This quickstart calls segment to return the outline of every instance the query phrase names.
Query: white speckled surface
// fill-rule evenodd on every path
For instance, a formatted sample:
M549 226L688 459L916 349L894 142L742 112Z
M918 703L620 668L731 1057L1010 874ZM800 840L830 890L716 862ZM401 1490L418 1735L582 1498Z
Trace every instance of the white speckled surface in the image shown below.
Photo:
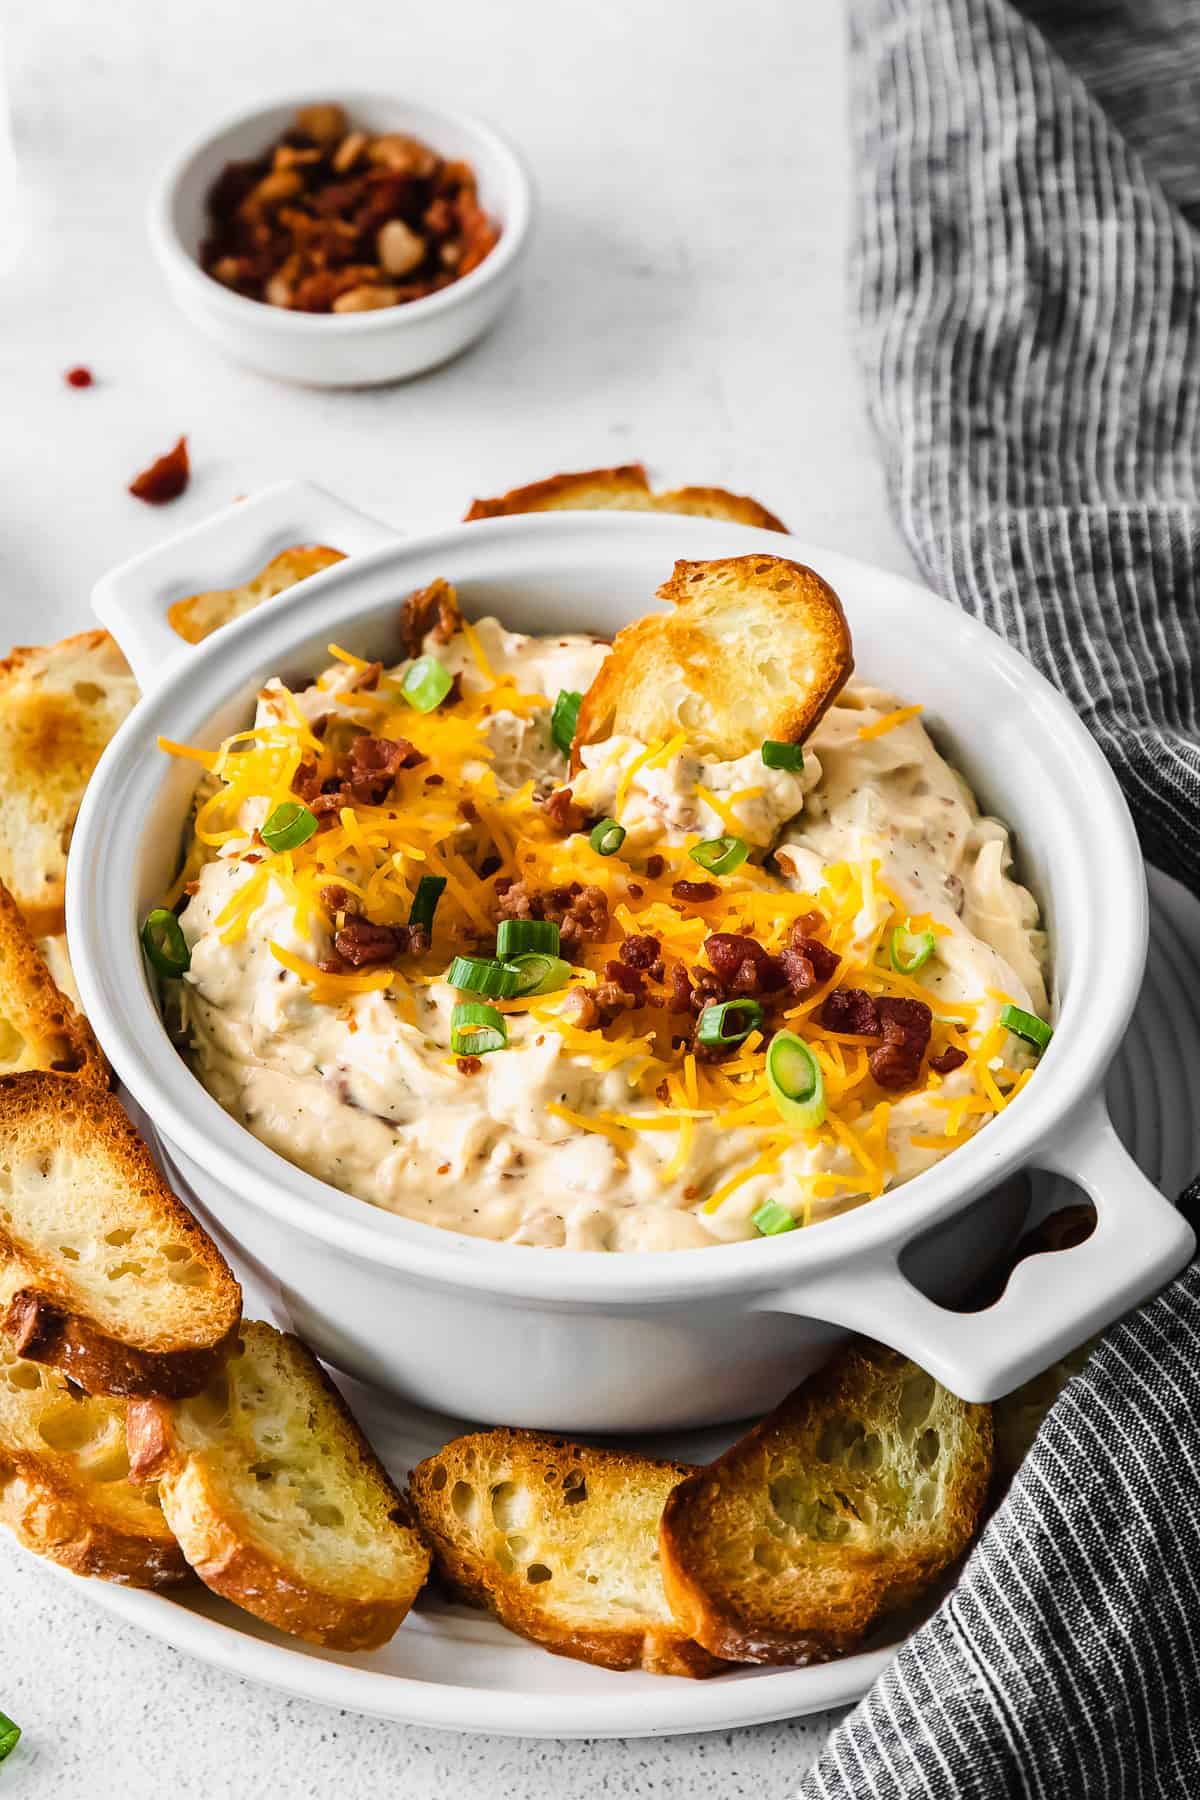
M33 642L87 624L87 590L104 568L257 485L289 475L312 477L401 525L456 518L470 499L561 468L641 458L664 483L717 482L754 493L807 535L901 571L910 565L888 517L843 323L848 172L844 140L843 25L839 0L729 7L723 0L642 0L638 7L573 12L550 0L470 0L427 10L368 0L309 10L278 0L129 0L119 7L60 0L5 12L3 31L26 220L0 219L0 493L0 638ZM152 171L176 140L237 105L308 83L317 89L385 84L478 110L514 138L531 163L542 199L538 241L519 308L458 364L407 387L358 394L285 390L222 363L170 310L146 251L141 211ZM829 1723L816 1719L728 1735L595 1744L456 1738L309 1707L206 1668L129 1632L0 1538L0 1707L24 1724L26 1740L0 1771L0 1800L105 1800L152 1793L185 1796L505 1796L517 1800L619 1793L635 1800L707 1793L772 1800L791 1791ZM161 513L127 498L127 480L186 430L195 477L186 497ZM82 360L99 382L86 393L65 389L60 372Z

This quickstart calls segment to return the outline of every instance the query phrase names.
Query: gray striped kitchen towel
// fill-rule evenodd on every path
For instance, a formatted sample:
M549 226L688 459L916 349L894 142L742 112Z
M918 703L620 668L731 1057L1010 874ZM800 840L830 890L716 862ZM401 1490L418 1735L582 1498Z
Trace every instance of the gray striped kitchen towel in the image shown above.
M1197 722L1200 379L1200 0L1026 0L853 0L852 119L859 175L854 289L859 350L897 516L926 579L1016 644L1062 690L1093 730L1123 783L1148 856L1200 892L1200 726ZM1200 1272L1195 1264L1154 1302L1113 1329L1052 1410L1010 1494L985 1531L952 1595L832 1737L799 1792L812 1800L990 1800L997 1796L1186 1799L1200 1796Z

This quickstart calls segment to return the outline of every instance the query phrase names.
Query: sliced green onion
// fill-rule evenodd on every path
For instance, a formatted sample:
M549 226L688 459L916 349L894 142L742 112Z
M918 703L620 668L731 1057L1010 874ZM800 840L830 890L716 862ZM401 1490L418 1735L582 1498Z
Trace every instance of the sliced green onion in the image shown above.
M777 1235L797 1228L797 1222L790 1211L780 1203L775 1201L767 1201L751 1215L751 1222L761 1235Z
M297 848L307 841L318 829L318 820L308 807L296 802L285 802L274 809L261 828L262 840L272 852L283 852Z
M620 849L627 835L626 830L613 817L609 816L599 821L592 829L589 835L589 842L592 849L599 854L605 856L612 855Z
M410 911L408 922L410 926L417 925L424 927L427 932L432 930L435 913L446 884L446 877L422 875L419 880Z
M697 1042L709 1047L731 1046L741 1042L763 1021L764 1013L762 1006L752 998L744 997L705 1007L700 1015L696 1033Z
M176 915L167 908L155 908L148 915L141 929L141 941L146 954L153 967L162 975L178 978L190 968L190 951Z
M896 927L891 933L889 941L889 955L892 967L900 973L910 975L921 969L932 957L936 948L935 934L930 930L914 934L901 927Z
M560 947L560 927L554 921L506 919L499 923L496 936L496 955L503 960L524 952L538 952L557 957Z
M739 837L728 835L703 841L690 848L689 857L711 874L722 875L730 873L741 865L748 856L748 845Z
M571 965L560 957L534 951L517 955L509 959L508 966L518 975L518 985L514 991L515 998L558 991L568 985L571 974Z
M454 1006L451 1017L451 1050L457 1055L483 1055L507 1047L507 1028L503 1017L494 1007L476 1003L461 1003Z
M509 998L517 991L518 975L508 965L497 960L459 956L452 961L445 978L449 985L463 991L478 993L498 998Z
M761 754L763 763L767 768L795 771L802 770L804 763L803 749L800 745L776 740L767 740L762 743Z
M453 684L453 677L445 665L432 655L423 655L411 663L400 684L400 690L405 700L419 712L426 713L433 711L445 700Z
M4 1761L15 1748L22 1734L19 1726L4 1713L0 1712L0 1762Z
M1053 1035L1052 1027L1035 1015L1011 1004L1005 1004L1000 1010L999 1021L1008 1031L1027 1042L1040 1052L1045 1050Z
M803 1130L815 1129L826 1117L826 1101L822 1071L811 1049L801 1038L790 1032L778 1032L771 1041L767 1052L766 1067L769 1088L777 1110L785 1121Z
M551 718L551 733L554 744L565 755L569 755L572 747L583 697L580 692L562 689L555 700Z

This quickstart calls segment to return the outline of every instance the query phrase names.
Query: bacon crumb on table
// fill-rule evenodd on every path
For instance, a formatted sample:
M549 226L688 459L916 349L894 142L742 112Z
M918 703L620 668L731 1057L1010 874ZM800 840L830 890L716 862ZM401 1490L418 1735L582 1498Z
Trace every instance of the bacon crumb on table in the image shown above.
M172 449L161 456L134 478L127 490L135 497L149 504L160 505L174 500L184 492L190 479L190 466L186 437L180 437Z
M85 389L94 385L94 377L91 370L83 365L77 365L66 371L64 375L64 380L67 385L76 389Z

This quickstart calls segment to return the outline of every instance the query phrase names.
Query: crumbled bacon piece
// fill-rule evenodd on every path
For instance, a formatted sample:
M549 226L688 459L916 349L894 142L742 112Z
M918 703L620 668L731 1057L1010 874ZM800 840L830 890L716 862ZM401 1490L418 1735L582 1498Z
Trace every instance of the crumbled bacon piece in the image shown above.
M655 881L661 878L666 865L664 857L656 853L648 857L646 864L646 874L649 880Z
M459 1057L456 1062L456 1067L460 1073L467 1076L474 1075L480 1072L483 1066L482 1059L477 1056L472 1055Z
M882 1030L875 999L863 990L852 988L840 988L832 991L825 999L820 1009L819 1021L826 1030L852 1035L879 1036Z
M686 969L682 963L675 963L671 971L671 985L668 1001L668 1010L673 1013L686 1013L691 1009L692 986Z
M732 933L715 933L706 938L704 947L710 963L729 997L754 996L775 992L786 985L786 974L779 961L751 937Z
M622 961L610 960L605 963L603 972L606 982L614 984L631 997L636 1004L641 1004L645 997L645 985L643 977L639 970Z
M409 933L407 927L374 924L359 915L348 915L343 926L335 932L334 946L339 956L355 968L389 962L409 950Z
M817 985L817 979L813 963L810 958L797 949L787 948L780 953L779 962L791 994L797 996L807 992Z
M816 984L820 985L832 978L840 963L840 958L830 947L810 935L798 932L794 927L789 947L808 961L812 968Z
M149 504L158 505L168 503L181 495L187 486L190 476L190 468L186 437L180 437L172 449L157 459L133 479L128 490L132 495Z
M348 787L353 801L362 804L379 804L387 795L400 769L417 766L426 759L407 739L391 739L365 734L355 738L338 773Z
M317 762L307 758L302 760L292 779L291 789L302 801L309 803L316 799L321 790L321 779Z
M350 684L349 691L372 691L376 689L383 669L382 661L372 661L362 670L355 677Z
M793 947L799 947L799 941L803 938L813 936L825 922L825 915L818 910L812 910L802 915L794 921L791 933L791 943Z
M351 896L348 890L339 884L329 884L321 890L320 898L322 903L332 915L350 910Z
M626 937L620 946L618 954L623 962L636 969L649 971L660 958L660 940L650 935Z
M561 1016L582 1030L593 1030L599 1023L599 1010L590 992L580 985L569 989L560 1009Z
M948 1075L968 1061L967 1053L961 1047L950 1045L937 1056L929 1058L929 1067L941 1075Z
M400 624L401 644L405 655L413 659L422 653L426 637L432 635L435 643L446 644L461 626L461 617L454 588L444 579L438 578L426 587L415 591L406 598L401 608Z
M495 884L499 904L498 917L544 919L559 923L561 945L568 950L577 950L586 940L597 941L605 937L608 930L608 900L601 888L576 882L569 885L544 891L530 891L524 882L501 878Z
M75 389L86 389L94 384L94 376L87 366L77 365L65 372L64 379L66 384Z
M931 1036L932 1012L926 1003L905 997L884 996L876 1002L884 1042L867 1056L870 1071L878 1085L890 1091L911 1086L916 1080Z
M719 897L720 889L715 883L680 880L673 884L672 892L675 899L688 903L703 903Z
M564 837L582 831L587 821L587 815L583 808L574 802L571 787L566 787L552 792L544 802L544 811L553 829Z

